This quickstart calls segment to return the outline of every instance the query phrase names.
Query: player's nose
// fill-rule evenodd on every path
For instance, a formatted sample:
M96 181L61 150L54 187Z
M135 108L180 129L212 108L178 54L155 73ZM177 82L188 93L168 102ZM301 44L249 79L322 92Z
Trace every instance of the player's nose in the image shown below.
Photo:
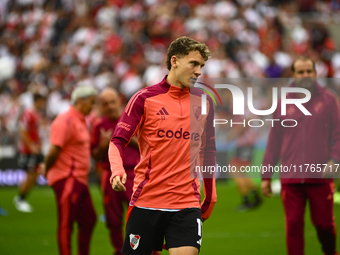
M201 75L201 67L199 66L198 65L195 69L195 74L197 77Z

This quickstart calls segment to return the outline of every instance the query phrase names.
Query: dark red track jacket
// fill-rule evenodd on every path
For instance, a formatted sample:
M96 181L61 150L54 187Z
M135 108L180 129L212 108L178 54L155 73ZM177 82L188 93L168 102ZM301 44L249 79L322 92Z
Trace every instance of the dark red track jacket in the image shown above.
M280 171L281 184L308 183L324 183L331 182L331 179L321 179L323 169L317 168L318 164L326 164L331 158L340 162L340 110L338 101L335 95L323 87L317 85L309 101L302 105L313 115L306 115L294 105L287 104L286 115L281 115L281 101L279 101L278 106L274 114L273 119L279 119L280 121L284 119L295 119L298 123L296 127L284 127L276 121L270 131L268 142L263 161L263 166L276 166L281 159L281 165L286 167L286 172ZM271 178L273 172L267 172L262 174L263 179ZM295 93L289 93L286 98L298 98ZM294 122L285 122L290 125ZM340 167L336 170L340 173ZM308 164L308 167L304 164Z

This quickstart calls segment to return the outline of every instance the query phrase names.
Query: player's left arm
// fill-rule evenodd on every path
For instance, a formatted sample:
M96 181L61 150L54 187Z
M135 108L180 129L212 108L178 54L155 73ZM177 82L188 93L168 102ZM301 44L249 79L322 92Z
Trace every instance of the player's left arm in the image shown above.
M205 140L205 144L202 144L203 147L200 153L202 154L201 157L203 160L203 166L207 167L208 170L208 166L216 167L216 155L215 134L215 130L213 125L214 115L214 109L212 101L210 97L208 97L209 106L209 110L208 115L206 121L206 127L204 133L203 131L202 139ZM209 218L213 210L215 204L217 200L216 188L215 183L215 173L205 172L207 173L202 173L203 180L203 184L205 197L201 205L202 215L202 221L203 221Z
M340 162L340 107L339 103L334 96L333 106L331 108L332 112L331 119L331 139L333 143L331 147L330 156L331 160L335 162Z
M330 158L328 162L327 161L327 166L324 170L323 175L324 178L330 178L335 176L333 175L339 175L339 173L333 172L328 173L327 169L328 170L333 169L338 169L339 166L333 167L329 167L334 165L335 164L339 164L340 160L340 106L338 100L334 97L332 101L329 101L333 103L330 107L331 111L331 138L332 144L330 152Z

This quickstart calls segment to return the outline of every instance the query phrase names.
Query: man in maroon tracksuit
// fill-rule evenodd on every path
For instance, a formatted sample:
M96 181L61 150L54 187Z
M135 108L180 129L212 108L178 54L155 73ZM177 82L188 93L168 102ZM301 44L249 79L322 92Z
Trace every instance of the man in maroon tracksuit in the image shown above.
M325 255L336 255L336 233L333 209L333 202L334 184L332 179L322 179L323 166L317 164L327 164L335 169L334 164L338 164L340 160L340 113L338 101L334 95L317 84L315 80L316 76L315 64L310 58L300 57L293 62L292 69L294 81L293 86L308 89L311 93L311 99L303 105L312 115L305 115L293 104L287 105L287 115L281 115L281 106L280 101L272 119L294 119L299 123L294 127L284 127L280 125L274 125L271 129L263 162L263 166L274 166L281 160L281 166L291 167L291 171L281 172L281 181L282 187L281 196L283 201L285 216L287 249L289 255L304 255L304 217L306 202L309 201L312 222L317 231L317 235ZM270 179L272 173L267 172L262 174L262 192L267 197L271 196ZM300 98L298 93L290 93L286 98Z
M106 223L110 233L110 239L112 244L115 249L115 255L120 255L123 244L122 228L123 220L123 203L128 204L131 198L133 190L134 170L135 166L140 162L140 156L136 138L131 139L130 143L126 148L123 160L123 164L127 174L126 191L122 192L117 192L113 190L110 184L109 179L111 175L110 165L108 157L108 149L112 134L117 124L121 114L120 110L121 106L120 100L117 92L110 88L105 88L99 96L99 101L101 109L104 115L96 124L92 132L91 144L92 148L92 156L98 163L97 167L100 167L101 179L101 186L104 197L103 201L106 218ZM154 255L159 254L158 252L153 252Z
M109 182L109 179L111 175L109 159L108 158L108 149L112 134L118 122L120 115L121 106L118 94L115 90L108 88L103 90L99 96L99 103L104 115L94 127L91 140L92 148L92 157L98 162L97 166L101 168L101 186L104 198L103 199L104 207L106 218L106 225L110 232L110 239L112 244L115 249L116 255L121 254L121 250L123 245L122 229L123 219L123 202L128 204L132 194L134 174L134 167L138 164L140 157L137 142L133 146L133 141L127 146L124 158L123 160L127 175L126 188L126 192L117 192L113 190Z

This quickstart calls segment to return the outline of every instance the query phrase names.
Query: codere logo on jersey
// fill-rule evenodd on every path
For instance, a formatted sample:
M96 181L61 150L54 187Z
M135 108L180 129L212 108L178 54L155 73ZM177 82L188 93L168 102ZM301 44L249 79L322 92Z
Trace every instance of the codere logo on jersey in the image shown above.
M200 136L199 133L194 132L190 134L188 131L184 131L184 133L182 128L178 129L180 130L175 131L171 130L166 130L168 131L162 130L163 129L157 131L157 136L161 138L169 138L182 139L188 140L188 139L196 141L200 140Z

